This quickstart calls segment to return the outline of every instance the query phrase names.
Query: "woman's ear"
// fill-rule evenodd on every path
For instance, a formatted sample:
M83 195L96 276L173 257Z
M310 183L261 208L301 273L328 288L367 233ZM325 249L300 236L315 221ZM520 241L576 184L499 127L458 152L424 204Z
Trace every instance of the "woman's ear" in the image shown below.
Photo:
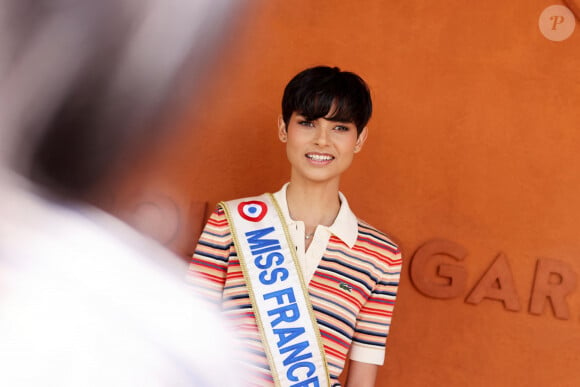
M286 143L287 139L287 130L286 125L281 114L278 117L278 132L279 138L281 142Z
M367 127L364 127L360 134L359 134L355 144L354 151L354 153L358 153L362 148L368 136L368 131Z

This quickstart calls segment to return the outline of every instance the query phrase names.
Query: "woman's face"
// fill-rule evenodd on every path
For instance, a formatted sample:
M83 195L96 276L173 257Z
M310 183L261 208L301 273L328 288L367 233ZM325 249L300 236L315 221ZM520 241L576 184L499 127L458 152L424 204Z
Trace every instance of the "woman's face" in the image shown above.
M315 182L329 182L334 180L338 181L341 175L351 164L354 154L360 151L366 139L367 133L366 127L357 137L357 130L355 124L351 122L339 122L321 118L311 121L295 111L290 118L287 127L280 116L279 121L279 136L281 141L286 143L287 156L292 167L292 177L301 178Z

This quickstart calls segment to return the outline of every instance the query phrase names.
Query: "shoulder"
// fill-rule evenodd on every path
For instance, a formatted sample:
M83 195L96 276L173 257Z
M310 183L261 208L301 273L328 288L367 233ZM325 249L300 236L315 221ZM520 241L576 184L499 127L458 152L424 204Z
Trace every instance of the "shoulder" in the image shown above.
M226 209L231 215L231 211L235 211L238 210L239 206L256 206L258 202L265 200L265 194L255 196L221 201L217 203L214 210L208 218L207 225L211 227L212 226L216 228L228 228L228 214L226 213Z
M213 212L211 213L207 222L208 225L211 225L217 227L221 227L227 225L227 219L223 208L221 204L222 203L218 203L215 208Z
M218 216L223 216L229 218L239 215L246 219L253 219L266 212L271 208L273 209L275 201L272 195L268 193L263 193L265 194L218 202L215 214Z
M273 194L267 193L261 193L263 194L259 194L252 196L248 196L244 197L225 200L223 200L218 203L218 207L222 207L225 205L236 205L242 203L250 203L258 201L262 201L269 200L269 197Z
M396 263L400 263L401 257L401 252L398 243L395 242L393 238L375 227L360 219L358 219L358 232L356 245L363 247L366 249L387 259L391 264Z

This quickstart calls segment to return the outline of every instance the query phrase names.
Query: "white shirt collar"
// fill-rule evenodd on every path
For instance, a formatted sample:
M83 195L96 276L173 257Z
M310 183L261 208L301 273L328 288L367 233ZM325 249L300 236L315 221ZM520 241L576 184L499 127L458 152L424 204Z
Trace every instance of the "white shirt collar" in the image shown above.
M351 210L348 204L346 197L339 191L339 196L341 204L338 214L334 222L331 226L320 226L327 228L330 232L332 234L339 238L351 248L354 246L358 235L358 221L355 215ZM287 188L290 183L286 183L279 191L273 194L280 207L288 225L291 225L297 221L292 219L289 213L288 205L286 195Z

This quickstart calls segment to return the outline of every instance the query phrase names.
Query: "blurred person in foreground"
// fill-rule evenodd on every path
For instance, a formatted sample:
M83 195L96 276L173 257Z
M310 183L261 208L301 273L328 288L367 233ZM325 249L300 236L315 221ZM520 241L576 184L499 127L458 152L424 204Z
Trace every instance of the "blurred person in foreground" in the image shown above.
M159 128L168 127L167 118L175 116L180 93L188 91L188 104L199 101L201 85L233 11L228 0L2 0L0 10L0 386L236 386L238 376L229 360L229 338L219 319L205 311L183 286L178 260L160 246L140 236L119 221L85 202L123 161L136 160L159 141Z

